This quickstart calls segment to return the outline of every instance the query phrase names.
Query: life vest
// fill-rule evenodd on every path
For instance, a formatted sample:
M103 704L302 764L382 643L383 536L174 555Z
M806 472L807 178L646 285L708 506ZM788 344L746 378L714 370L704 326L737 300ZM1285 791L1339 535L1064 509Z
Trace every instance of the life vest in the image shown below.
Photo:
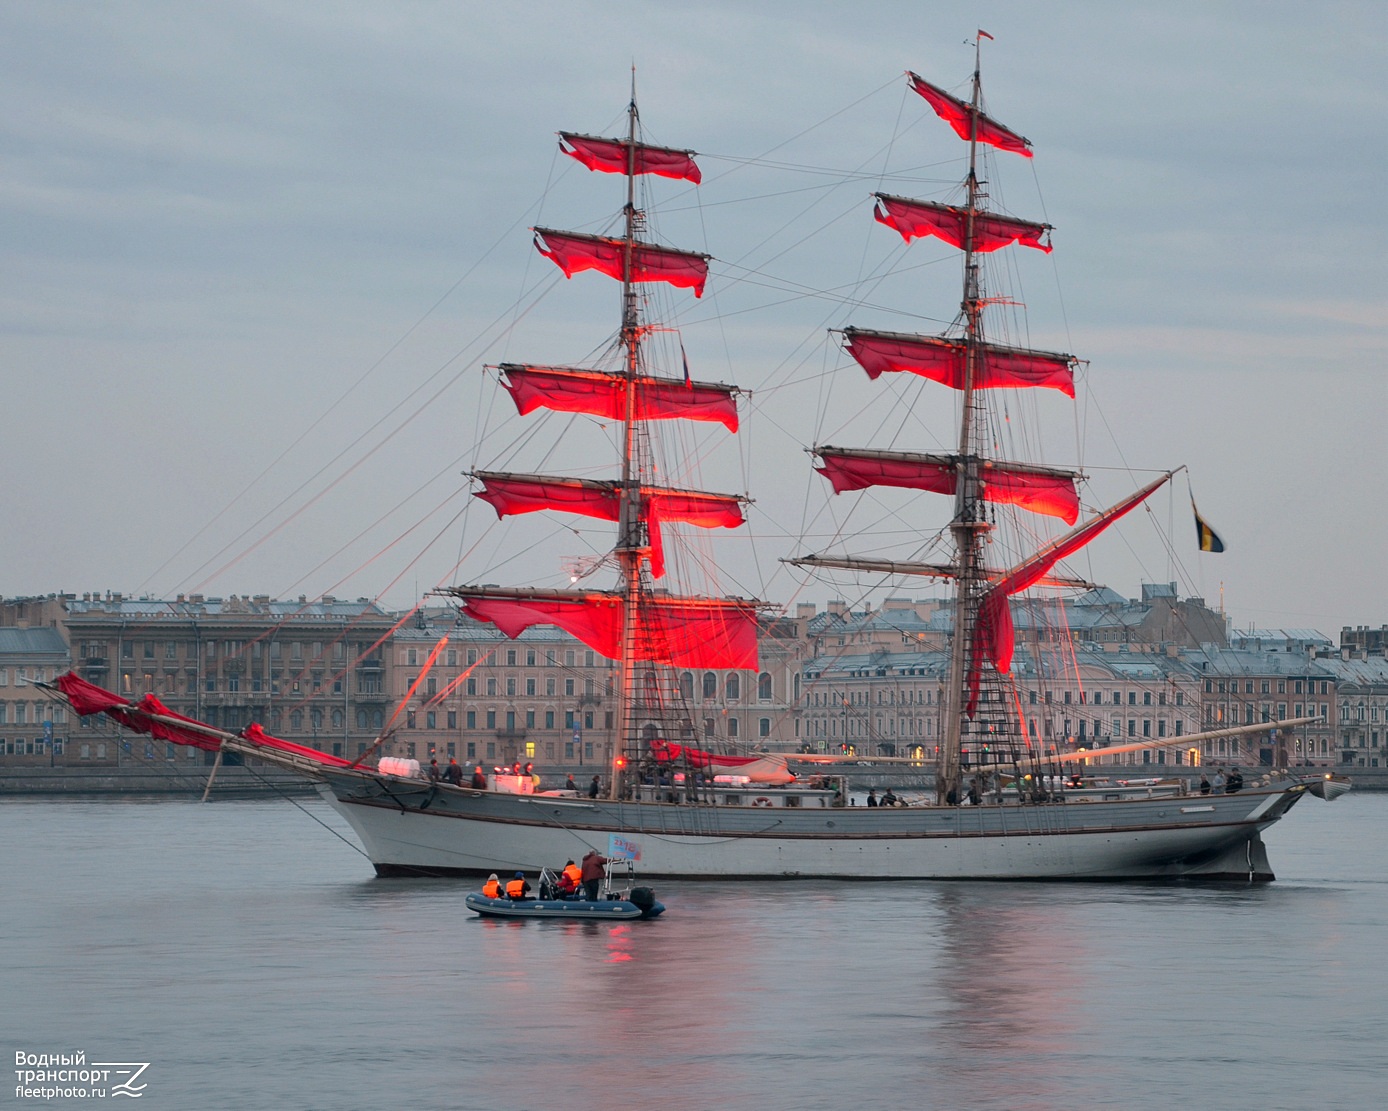
M569 864L563 870L563 874L569 878L574 886L577 887L581 881L582 877L582 869L576 864Z
M487 881L482 889L482 893L485 897L492 898L501 898L501 886L499 880L492 879Z
M525 889L527 885L525 879L511 879L506 885L506 893L509 898L514 899L523 899L525 894Z

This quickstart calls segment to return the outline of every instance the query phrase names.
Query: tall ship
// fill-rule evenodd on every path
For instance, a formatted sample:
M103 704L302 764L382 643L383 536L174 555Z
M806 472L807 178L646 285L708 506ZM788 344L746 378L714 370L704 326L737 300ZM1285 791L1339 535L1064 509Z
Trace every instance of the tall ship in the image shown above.
M429 781L401 760L335 757L276 739L256 725L233 735L170 712L152 695L133 703L69 675L57 684L78 714L104 713L128 728L179 743L276 762L307 774L352 827L381 875L482 875L507 869L533 870L595 850L638 858L643 875L655 877L804 877L1112 880L1170 878L1267 881L1274 878L1260 834L1308 793L1333 798L1345 785L1297 775L1270 775L1234 793L1193 794L1184 780L1140 785L1100 784L1085 775L1083 761L1159 743L1047 754L1028 734L1012 675L1014 597L1035 587L1086 586L1056 568L1169 480L1167 473L1083 522L1076 471L997 458L987 431L991 398L1016 390L1056 390L1074 398L1074 357L989 341L985 259L1009 247L1048 249L1049 226L990 211L978 170L981 147L1030 158L1030 143L983 111L977 52L968 101L909 73L908 84L968 146L968 173L955 205L877 193L875 218L908 241L933 236L961 252L964 288L956 324L940 336L843 328L845 350L872 378L905 373L958 401L958 449L946 453L815 445L817 468L839 494L890 486L952 499L948 559L932 563L847 555L799 555L787 561L805 569L923 576L953 584L953 616L931 798L913 806L850 806L845 771L826 755L794 772L795 755L720 753L694 746L680 669L755 669L766 605L753 599L679 591L665 550L664 527L737 528L745 522L746 497L666 484L661 431L706 421L737 434L739 390L653 367L648 351L661 323L649 318L647 286L667 286L682 296L702 296L710 256L655 243L637 199L637 180L657 176L697 186L701 178L694 152L645 143L633 92L624 135L615 138L560 132L561 150L590 169L625 180L620 236L534 228L536 249L569 276L592 269L620 284L620 325L600 367L503 363L494 369L521 416L540 410L597 417L619 430L611 473L601 478L493 470L475 471L476 493L502 517L535 512L571 514L612 523L613 545L570 589L460 585L444 590L464 614L514 637L534 625L555 625L616 663L614 763L591 790L537 792L526 775L495 773L471 784ZM1006 566L992 566L989 545L1003 509L1058 520L1070 529ZM1184 736L1181 745L1302 723L1297 719ZM610 585L587 587L587 574L609 574Z

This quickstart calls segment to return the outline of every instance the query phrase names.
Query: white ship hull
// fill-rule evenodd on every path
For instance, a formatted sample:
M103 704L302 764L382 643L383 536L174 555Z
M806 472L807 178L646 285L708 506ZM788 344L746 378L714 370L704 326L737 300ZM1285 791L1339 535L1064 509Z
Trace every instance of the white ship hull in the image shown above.
M517 869L532 871L579 857L591 847L606 853L613 834L638 845L643 876L698 878L875 878L879 879L1110 880L1184 878L1265 881L1274 879L1260 835L1307 791L1299 780L1227 796L1179 796L1137 800L967 807L867 808L773 808L617 802L544 796L504 795L361 776L329 774L321 791L352 825L378 872L384 875L470 875Z

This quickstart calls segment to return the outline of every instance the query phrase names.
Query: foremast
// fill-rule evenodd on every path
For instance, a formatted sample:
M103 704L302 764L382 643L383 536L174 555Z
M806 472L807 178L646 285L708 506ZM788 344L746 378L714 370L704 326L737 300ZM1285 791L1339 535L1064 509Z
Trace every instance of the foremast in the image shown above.
M625 255L622 270L622 319L620 341L625 354L626 406L623 416L623 449L617 546L614 553L618 562L619 588L624 595L623 620L612 764L609 776L609 797L619 798L628 751L634 747L633 706L636 689L636 640L640 608L642 554L649 550L641 512L641 468L637 455L636 383L639 376L642 337L635 285L632 278L638 216L635 202L637 105L634 72L628 111L625 223Z
M699 183L701 176L691 151L653 146L639 141L634 79L625 138L615 140L561 131L561 150L593 170L624 174L627 179L621 239L535 228L536 248L569 275L591 268L621 282L622 312L617 344L621 366L615 371L502 363L503 383L523 416L537 409L586 414L621 423L621 466L616 481L483 471L472 472L482 487L474 492L504 516L541 510L557 510L615 522L617 535L611 554L618 582L612 590L561 590L454 587L443 592L458 598L463 612L514 637L533 624L555 624L618 664L618 686L609 795L622 797L628 758L638 750L638 717L660 710L660 684L637 670L639 666L756 668L758 602L736 598L685 597L654 589L652 581L666 574L660 525L672 521L707 528L743 525L744 497L653 485L647 422L667 420L710 421L737 432L736 388L720 384L648 374L642 348L650 328L642 322L639 283L661 282L702 295L709 256L643 242L644 219L636 198L636 177L647 173Z

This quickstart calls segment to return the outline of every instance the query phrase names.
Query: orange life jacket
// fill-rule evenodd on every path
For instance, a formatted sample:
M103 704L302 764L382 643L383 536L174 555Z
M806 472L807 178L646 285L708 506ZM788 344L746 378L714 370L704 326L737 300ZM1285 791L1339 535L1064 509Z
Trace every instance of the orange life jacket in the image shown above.
M506 885L506 893L509 898L516 899L520 899L524 897L527 884L524 879L511 879Z
M501 898L501 886L499 880L488 880L483 886L482 893L485 897L494 898Z
M563 870L563 874L569 877L572 881L575 887L581 882L581 868L576 864L569 864Z

